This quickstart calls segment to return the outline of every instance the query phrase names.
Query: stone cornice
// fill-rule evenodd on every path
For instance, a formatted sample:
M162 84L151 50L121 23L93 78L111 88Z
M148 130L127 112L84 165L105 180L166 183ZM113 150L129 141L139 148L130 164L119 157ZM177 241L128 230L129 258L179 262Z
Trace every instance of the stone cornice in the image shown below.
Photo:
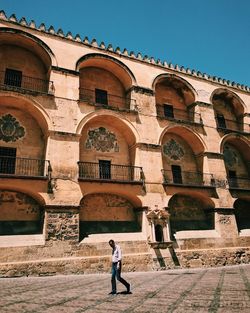
M75 76L79 76L81 74L77 71L71 70L68 69L55 66L53 66L50 68L54 71L60 72L63 73L70 74Z
M8 18L3 10L0 13L0 20L14 24L19 25L23 27L28 28L49 34L55 36L82 44L90 47L109 52L131 59L150 64L159 67L166 68L174 72L194 77L200 79L213 82L217 84L225 86L246 92L250 92L250 87L245 85L234 82L215 76L211 76L201 72L193 69L185 68L183 66L179 67L179 65L173 65L172 63L168 63L159 59L155 60L154 57L149 57L146 55L143 56L140 52L136 54L133 51L129 52L125 48L122 52L119 47L115 48L110 44L107 47L104 42L98 44L95 38L90 41L86 36L83 40L78 33L74 37L70 31L65 34L61 28L56 31L52 25L48 29L43 22L38 28L33 20L28 23L24 17L23 17L18 21L14 13Z
M154 96L154 91L151 89L139 86L133 86L127 91L130 92L134 91L136 93L144 94L152 96Z
M158 151L161 151L161 145L156 144L152 144L146 143L140 142L142 143L137 143L136 145L139 149L144 150Z
M203 153L202 153L196 156L198 157L202 156L202 157L206 156L211 158L222 159L224 158L223 154L215 152L211 152L207 151Z
M61 131L56 131L52 130L48 132L51 137L56 137L62 139L66 139L70 140L79 141L81 136L80 134L73 133Z

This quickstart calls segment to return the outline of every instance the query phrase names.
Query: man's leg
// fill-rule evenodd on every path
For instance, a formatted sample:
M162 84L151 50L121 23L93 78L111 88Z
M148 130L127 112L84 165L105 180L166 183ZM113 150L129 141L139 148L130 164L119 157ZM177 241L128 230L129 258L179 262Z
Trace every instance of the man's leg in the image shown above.
M116 293L116 283L117 267L117 263L112 263L112 268L111 279L112 291L110 292L115 293Z
M117 268L116 274L117 280L121 282L126 288L128 293L130 292L130 285L126 280L121 277L121 269L122 265L120 262L120 266L118 270Z

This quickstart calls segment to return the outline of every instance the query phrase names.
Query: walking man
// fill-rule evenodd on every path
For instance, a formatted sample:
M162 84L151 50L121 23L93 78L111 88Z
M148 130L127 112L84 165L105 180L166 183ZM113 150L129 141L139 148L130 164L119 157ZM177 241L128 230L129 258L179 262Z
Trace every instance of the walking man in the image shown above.
M113 295L117 293L116 284L116 279L122 283L126 288L126 292L127 294L130 293L130 284L125 280L121 277L122 261L122 255L120 246L116 244L115 243L113 239L109 240L109 245L111 246L112 250L112 274L111 279L112 291L108 294L112 294Z

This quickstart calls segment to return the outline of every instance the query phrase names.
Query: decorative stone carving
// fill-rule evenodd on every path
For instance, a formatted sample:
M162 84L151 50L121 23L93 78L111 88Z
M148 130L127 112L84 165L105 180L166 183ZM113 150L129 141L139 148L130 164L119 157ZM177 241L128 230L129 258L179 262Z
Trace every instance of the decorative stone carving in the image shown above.
M223 153L225 162L228 167L232 167L236 165L238 161L238 158L236 152L234 151L233 150L230 146L226 145L225 145Z
M231 220L230 216L225 215L221 215L219 218L220 225L221 224L227 225L231 224Z
M172 160L181 160L184 155L184 151L182 147L173 139L172 139L163 145L163 153Z
M2 140L6 142L10 142L10 141L14 142L19 139L23 137L24 137L25 133L24 127L22 127L16 119L16 118L11 115L12 114L8 114L3 116L0 118L0 140Z
M117 140L116 135L105 128L103 127L98 127L100 128L89 130L88 133L88 137L85 144L86 149L90 149L94 148L98 151L105 152L109 152L112 150L116 151L114 152L119 152L119 148Z
M153 219L167 219L169 218L169 214L164 208L160 208L160 209L157 207L153 209L149 207L146 213L147 218L152 220Z

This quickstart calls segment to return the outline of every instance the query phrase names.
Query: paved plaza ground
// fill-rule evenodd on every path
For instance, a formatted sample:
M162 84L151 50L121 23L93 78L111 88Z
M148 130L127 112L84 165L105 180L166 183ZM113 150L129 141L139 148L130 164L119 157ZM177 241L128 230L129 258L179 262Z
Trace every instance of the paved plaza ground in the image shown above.
M8 312L61 313L75 313L86 312L91 313L110 312L122 312L126 313L133 312L141 313L166 312L221 312L226 313L235 312L250 313L250 265L205 269L180 269L157 272L148 272L124 273L124 277L132 284L132 294L125 295L121 293L113 296L107 294L110 290L110 274L77 275L42 277L0 278L0 313ZM122 292L125 288L118 282L118 292Z

